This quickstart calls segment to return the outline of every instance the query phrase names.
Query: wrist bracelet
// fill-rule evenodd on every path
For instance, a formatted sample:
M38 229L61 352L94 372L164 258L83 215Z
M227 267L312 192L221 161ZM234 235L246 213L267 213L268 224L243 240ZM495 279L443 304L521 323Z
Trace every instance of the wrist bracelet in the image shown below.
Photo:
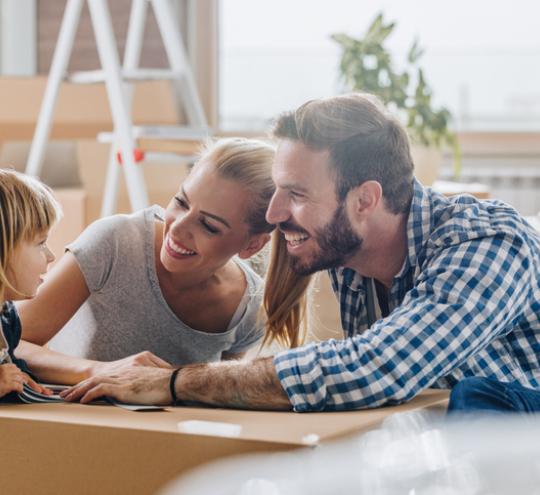
M175 388L175 384L178 373L180 372L182 368L176 368L172 373L170 378L169 385L170 392L172 399L172 406L175 406L180 404L180 402L177 397Z

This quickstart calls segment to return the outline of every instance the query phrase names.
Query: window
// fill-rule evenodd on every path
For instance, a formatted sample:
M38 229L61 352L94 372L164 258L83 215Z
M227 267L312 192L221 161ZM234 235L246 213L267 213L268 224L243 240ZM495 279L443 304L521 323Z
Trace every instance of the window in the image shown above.
M383 0L337 0L330 2L323 0L220 0L220 54L219 113L222 128L229 130L254 130L267 128L268 120L280 112L294 108L310 98L335 94L342 90L338 75L339 47L328 38L332 33L343 32L356 37L361 36L378 11L384 12L386 20L396 21L396 27L388 42L397 60L405 60L407 50L416 36L425 52L421 62L437 103L449 107L455 118L454 126L461 131L475 130L540 131L540 33L538 29L540 6L535 0L517 0L506 2L456 0L450 2Z

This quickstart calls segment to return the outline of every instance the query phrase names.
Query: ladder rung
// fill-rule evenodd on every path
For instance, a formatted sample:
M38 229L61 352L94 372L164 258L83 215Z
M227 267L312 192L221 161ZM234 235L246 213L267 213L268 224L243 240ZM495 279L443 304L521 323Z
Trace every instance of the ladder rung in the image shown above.
M180 79L183 75L181 72L164 69L138 69L134 70L122 70L121 73L123 79L127 81L138 81L161 80L173 80ZM92 71L84 71L74 72L66 76L66 78L69 82L77 84L92 84L103 83L105 80L105 72L102 70L96 70Z
M156 125L154 126L147 125L143 126L132 126L132 134L134 139L171 140L204 140L211 134L209 129L204 127L200 128L183 126L165 125ZM108 143L115 141L113 132L103 132L98 134L97 138L99 142Z

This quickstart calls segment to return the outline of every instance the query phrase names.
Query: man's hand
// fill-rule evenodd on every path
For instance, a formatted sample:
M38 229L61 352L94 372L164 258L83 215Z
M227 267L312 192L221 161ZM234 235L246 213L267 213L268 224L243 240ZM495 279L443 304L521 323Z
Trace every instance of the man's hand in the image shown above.
M83 381L71 388L61 392L61 397L68 401L79 401L84 404L104 396L111 397L121 402L139 404L166 405L171 403L171 398L169 390L169 382L172 372L171 368L147 367L139 365L128 369L120 369L117 373L95 376Z
M169 370L173 368L170 364L149 351L145 351L132 355L125 358L109 362L95 362L91 369L91 376L99 376L103 375L112 376L117 376L134 368L145 367L155 367L169 369Z
M11 392L22 393L24 383L28 384L33 389L43 394L49 395L53 392L38 384L25 373L20 370L15 364L10 363L6 364L0 365L0 398Z
M182 401L201 403L217 406L251 409L286 410L292 408L276 374L272 358L261 358L253 361L227 361L183 366L176 380L175 387L177 398ZM171 404L172 400L169 387L169 383L173 370L163 368L138 366L120 370L115 374L94 376L61 393L62 398L71 401L79 401L86 403L103 396L109 396L122 402L161 405Z

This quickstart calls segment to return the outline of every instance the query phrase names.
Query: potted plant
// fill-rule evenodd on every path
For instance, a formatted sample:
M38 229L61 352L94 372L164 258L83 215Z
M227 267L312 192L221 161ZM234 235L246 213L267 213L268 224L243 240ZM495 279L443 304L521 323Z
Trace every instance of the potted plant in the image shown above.
M341 47L340 75L346 87L352 90L368 92L379 96L391 111L399 115L407 127L413 146L412 152L415 163L415 172L422 182L430 185L437 177L442 157L441 147L447 146L454 152L454 175L458 177L460 166L460 151L456 136L449 128L451 117L449 110L443 107L434 109L432 102L432 92L426 81L423 71L418 62L423 53L415 39L408 52L407 63L404 69L400 71L395 68L391 55L385 46L385 41L395 28L395 22L385 23L382 12L375 17L364 37L358 40L343 33L335 34L331 36ZM422 168L422 161L430 162ZM424 161L421 156L427 154Z

